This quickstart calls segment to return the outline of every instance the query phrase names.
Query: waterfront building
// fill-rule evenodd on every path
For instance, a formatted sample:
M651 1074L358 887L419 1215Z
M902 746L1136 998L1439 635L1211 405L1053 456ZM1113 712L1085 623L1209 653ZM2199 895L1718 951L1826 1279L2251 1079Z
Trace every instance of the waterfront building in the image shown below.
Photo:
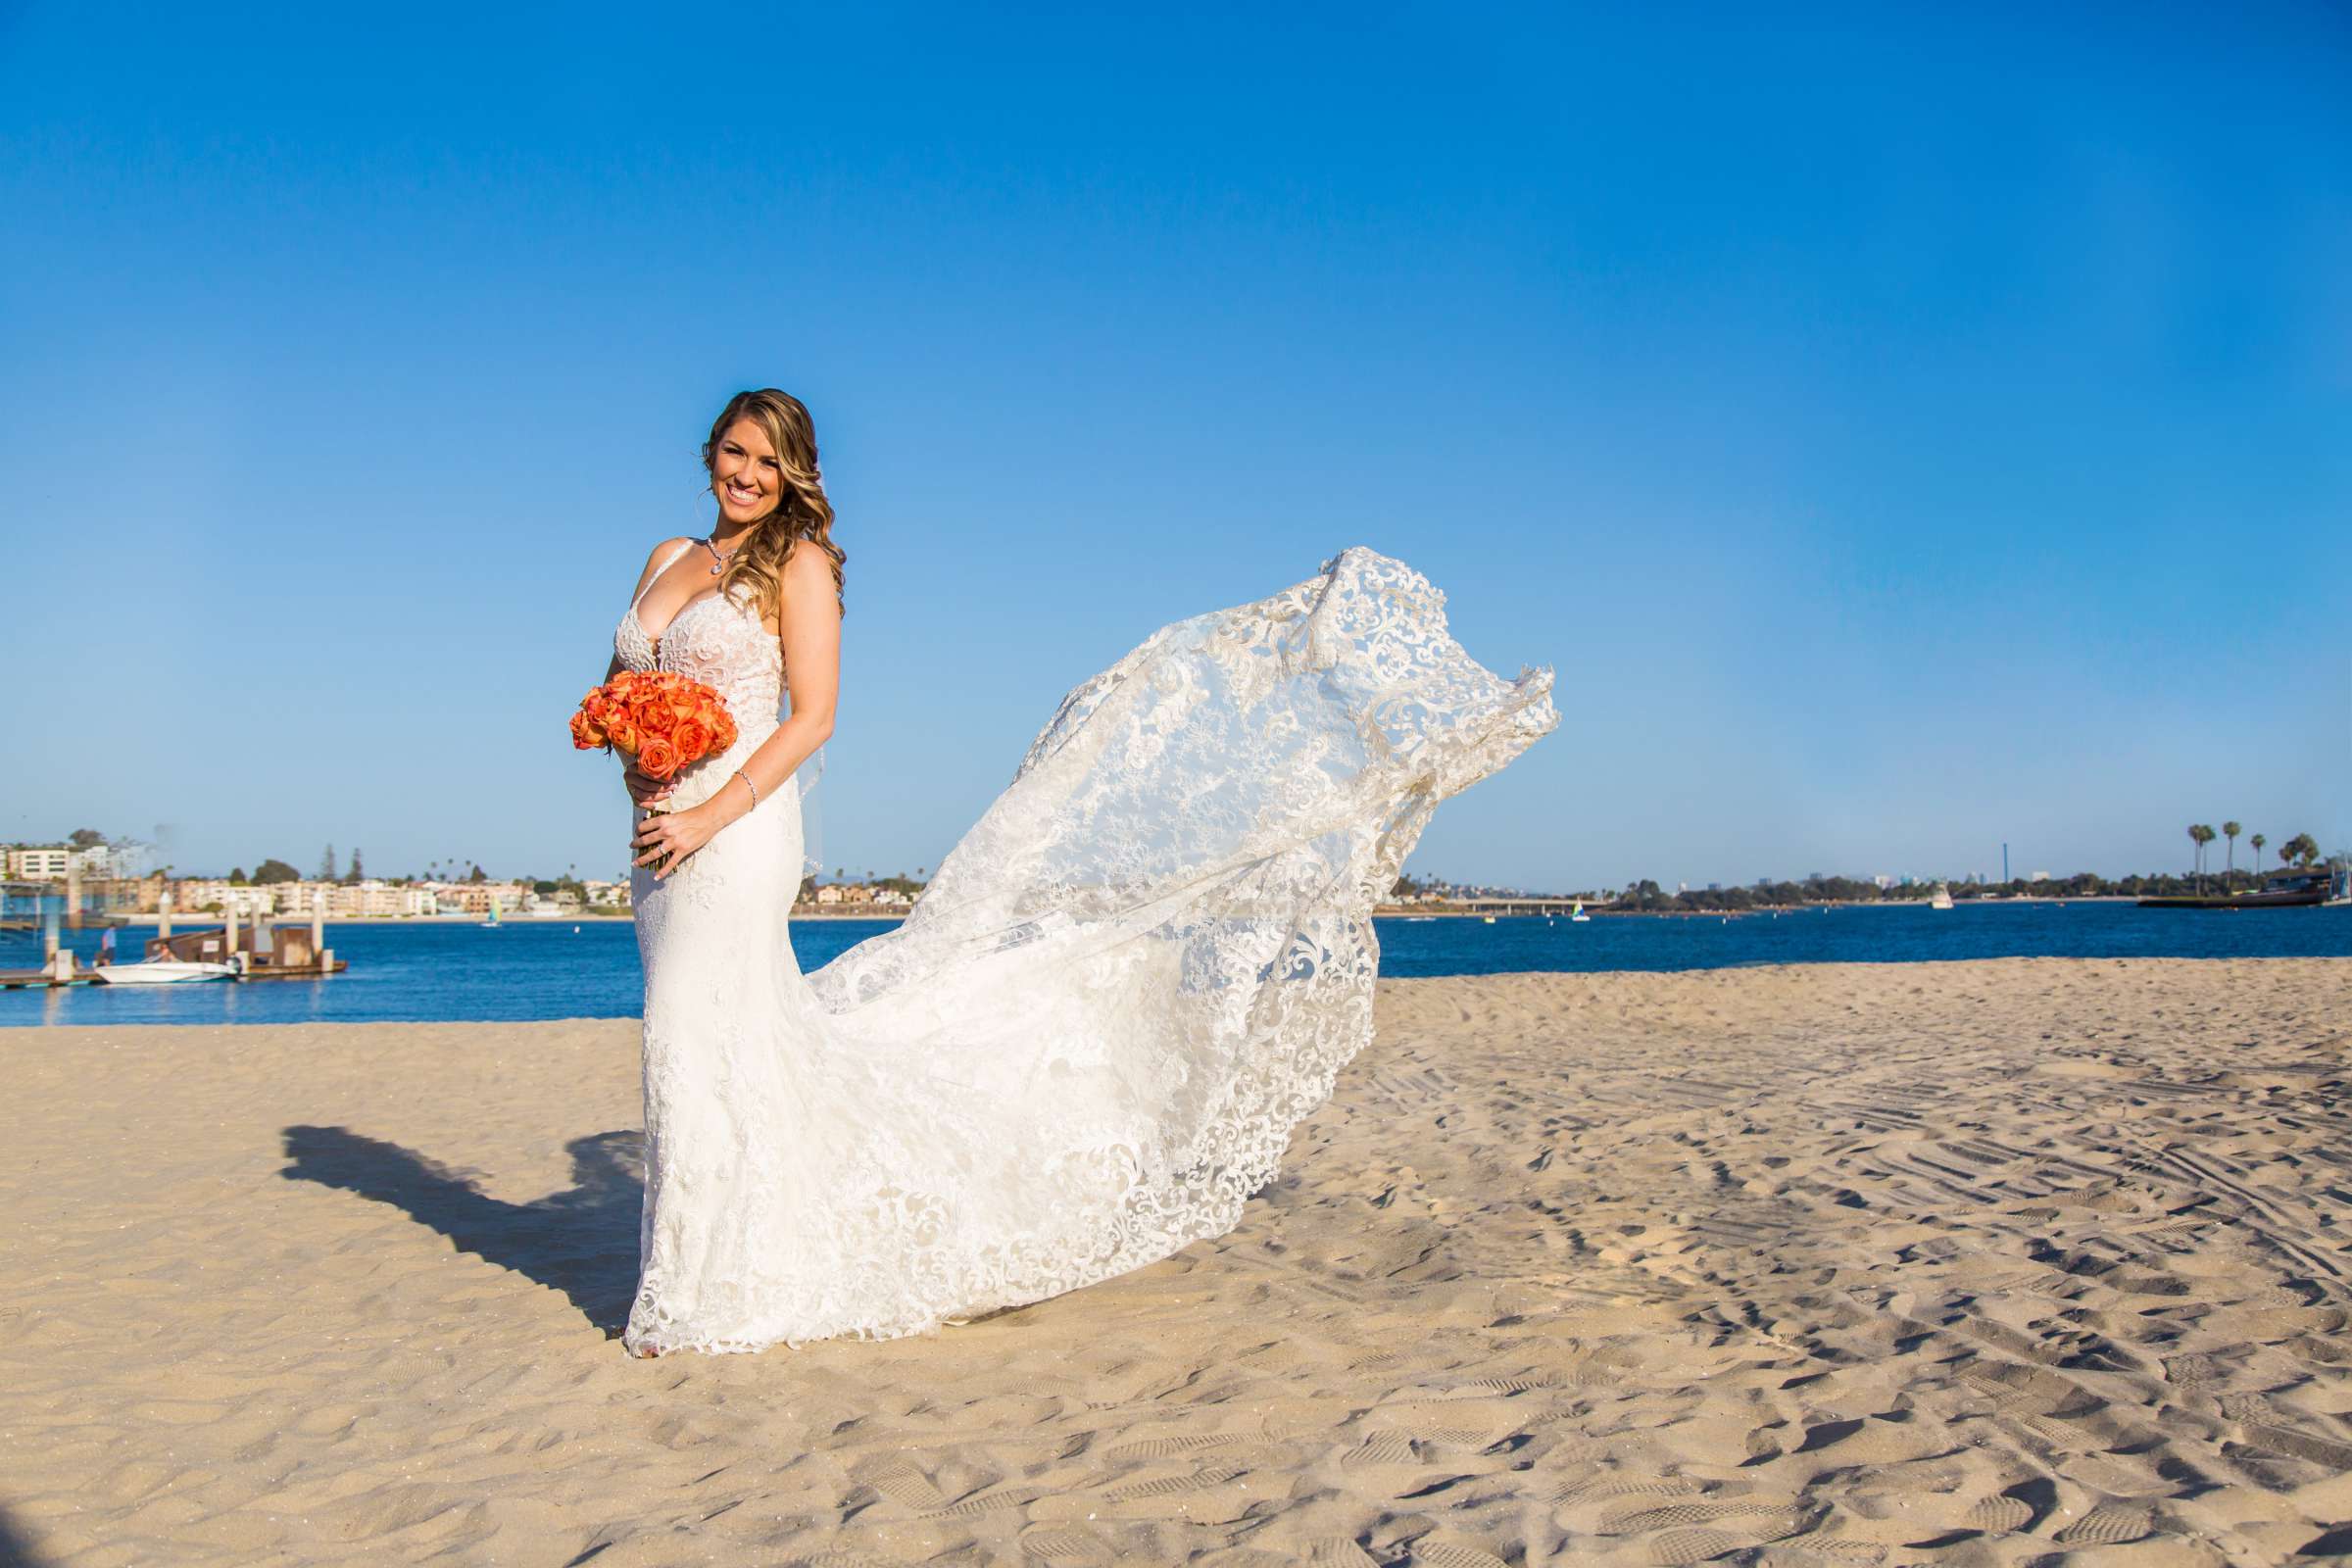
M179 879L172 886L173 910L185 916L207 912L209 906L217 906L220 913L233 910L241 915L266 915L277 912L273 888L266 885L233 884L223 879Z
M437 892L429 887L391 884L368 878L355 885L338 885L332 890L327 913L348 917L428 916L440 913Z
M5 870L7 879L18 881L63 881L74 854L68 846L13 846L8 850Z
M526 886L520 882L445 882L420 884L434 894L440 911L488 915L495 898L499 909L512 912L521 908Z

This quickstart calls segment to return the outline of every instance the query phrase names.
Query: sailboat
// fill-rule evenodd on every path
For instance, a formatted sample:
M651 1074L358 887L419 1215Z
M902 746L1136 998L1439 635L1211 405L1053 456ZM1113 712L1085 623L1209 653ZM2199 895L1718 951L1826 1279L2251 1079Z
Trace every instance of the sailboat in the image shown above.
M488 918L479 924L484 928L497 930L500 926L500 910L497 897L493 895L489 902Z
M1579 899L1574 904L1570 917L1572 923L1589 923L1591 918L1586 912L1582 903Z

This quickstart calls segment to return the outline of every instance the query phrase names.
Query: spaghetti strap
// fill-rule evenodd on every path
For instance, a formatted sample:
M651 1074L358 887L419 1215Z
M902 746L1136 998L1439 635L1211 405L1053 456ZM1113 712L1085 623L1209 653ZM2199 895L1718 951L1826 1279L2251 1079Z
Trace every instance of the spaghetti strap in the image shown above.
M648 577L645 583L631 603L631 611L637 609L641 604L644 593L679 559L693 549L697 541L690 539L665 558L662 562Z

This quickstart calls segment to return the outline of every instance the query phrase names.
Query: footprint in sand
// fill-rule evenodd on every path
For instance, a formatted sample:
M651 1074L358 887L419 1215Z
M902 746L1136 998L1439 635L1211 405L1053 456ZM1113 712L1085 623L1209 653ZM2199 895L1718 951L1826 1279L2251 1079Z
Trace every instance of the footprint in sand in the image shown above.
M1106 1457L1112 1460L1136 1461L1164 1459L1203 1449L1230 1446L1250 1440L1223 1435L1194 1435L1152 1439L1123 1445L1107 1451Z
M1749 1539L1716 1530L1699 1528L1670 1531L1645 1543L1644 1548L1650 1561L1662 1568L1677 1568L1703 1563L1754 1545Z
M1018 1539L1023 1553L1056 1565L1070 1565L1074 1568L1094 1568L1113 1562L1114 1554L1104 1543L1085 1532L1066 1528L1053 1528L1029 1532Z
M2101 1504L2056 1533L2054 1540L2063 1545L2120 1545L2145 1539L2153 1532L2152 1516L2145 1511L2134 1507L2109 1503Z
M935 1512L942 1509L949 1500L912 1462L901 1456L890 1456L854 1472L852 1478L871 1487L893 1502L919 1512Z
M2049 1514L2056 1505L2057 1495L2055 1485L2047 1478L2035 1478L2017 1484L1972 1506L1965 1518L1967 1526L1990 1533L2010 1534L2028 1531Z
M1627 1535L1686 1526L1710 1525L1773 1511L1770 1504L1742 1501L1666 1503L1661 1505L1653 1501L1638 1501L1605 1511L1598 1525L1602 1534Z
M1499 1556L1477 1546L1455 1543L1439 1542L1415 1544L1409 1561L1413 1568L1508 1568L1508 1564Z
M929 1511L927 1517L942 1519L967 1518L997 1511L1024 1508L1037 1501L1041 1494L1032 1489L970 1497Z
M2020 1498L2005 1494L1981 1500L1970 1508L1963 1517L1965 1527L1990 1534L2009 1534L2023 1531L2033 1523L2036 1516L2034 1508Z
M1339 1461L1343 1468L1352 1470L1372 1467L1395 1466L1425 1467L1411 1440L1399 1435L1376 1435L1343 1455Z
M1676 1478L1650 1478L1611 1475L1590 1479L1567 1486L1552 1494L1550 1500L1556 1504L1573 1505L1618 1497L1681 1497L1698 1494L1704 1490L1697 1483Z
M1243 1468L1228 1466L1208 1466L1189 1475L1166 1478L1105 1492L1102 1495L1106 1502L1121 1502L1160 1498L1209 1489L1246 1474Z

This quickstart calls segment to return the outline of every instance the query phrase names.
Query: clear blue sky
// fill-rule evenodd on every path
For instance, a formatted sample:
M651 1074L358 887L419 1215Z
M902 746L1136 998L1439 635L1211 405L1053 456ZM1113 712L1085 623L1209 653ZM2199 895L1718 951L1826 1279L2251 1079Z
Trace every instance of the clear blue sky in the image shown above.
M1169 619L1274 592L1358 541L1413 562L1449 593L1456 634L1493 667L1557 666L1560 733L1438 814L1412 869L1547 888L1852 872L2019 870L2185 865L2189 820L2352 839L2352 24L2339 6L1960 8L1903 21L1863 5L1727 25L1717 11L1240 6L733 8L654 22L650 8L111 8L0 6L0 498L10 695L0 838L173 825L186 871L360 847L379 873L465 855L495 872L616 872L626 826L612 764L564 738L652 541L699 526L697 441L732 390L781 384L813 409L850 561L845 693L825 789L825 856L855 870L930 866L1002 786L1061 693Z

